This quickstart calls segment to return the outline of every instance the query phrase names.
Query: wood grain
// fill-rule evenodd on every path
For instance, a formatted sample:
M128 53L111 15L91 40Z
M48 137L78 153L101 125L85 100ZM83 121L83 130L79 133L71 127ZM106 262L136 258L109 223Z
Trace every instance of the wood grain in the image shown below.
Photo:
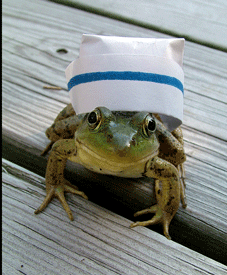
M46 128L50 125L57 114L69 101L64 72L67 65L77 57L82 33L89 33L138 36L143 37L167 37L165 35L135 26L45 1L10 0L3 2L3 147L3 156L44 177L45 172L46 158L38 156L48 142L44 133ZM226 262L227 244L227 215L226 210L227 198L226 173L227 161L227 151L226 138L227 134L226 105L226 69L227 55L223 52L212 49L192 43L186 42L184 67L185 77L185 101L183 129L187 156L186 168L188 207L185 211L181 207L171 225L170 232L174 240L223 263ZM153 189L152 183L145 181L132 181L126 182L120 179L104 176L98 176L80 167L68 163L66 176L88 194L90 200L127 217L132 217L133 212L149 206L154 202ZM43 89L44 84L63 87L61 91ZM67 53L59 53L58 49L66 49ZM158 226L150 228L162 232Z
M77 8L85 10L133 24L141 26L164 33L180 37L184 37L188 40L212 47L220 48L226 51L227 49L227 22L226 18L227 8L227 3L223 0L215 1L209 0L205 1L199 0L200 1L194 0L187 1L182 0L168 1L169 0L159 1L143 0L139 1L135 0L95 0L52 0L55 2L73 6Z
M171 241L156 233L145 228L129 229L130 221L91 202L78 197L71 196L70 206L75 214L75 219L72 223L64 214L59 203L55 200L45 212L38 216L33 214L35 207L45 194L43 178L8 161L3 160L3 245L3 274L82 274L212 274L224 274L227 270L225 266L206 257Z

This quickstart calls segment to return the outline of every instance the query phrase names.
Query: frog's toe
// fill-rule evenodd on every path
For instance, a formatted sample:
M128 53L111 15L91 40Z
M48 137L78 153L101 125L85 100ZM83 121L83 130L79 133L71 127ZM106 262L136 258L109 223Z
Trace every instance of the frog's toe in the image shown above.
M66 184L64 186L64 191L70 193L78 195L82 197L87 200L88 200L88 198L84 192L78 190L78 188L70 183L69 181L65 180Z
M154 205L150 207L143 210L139 211L135 213L134 212L134 217L136 217L142 215L152 213L156 213L158 209L158 205Z
M134 215L136 217L144 214L155 213L154 217L151 219L147 221L137 222L131 224L130 227L132 228L138 226L149 226L154 224L161 223L163 224L163 230L164 234L167 239L171 239L170 235L169 234L169 226L171 219L168 218L169 215L165 215L168 214L164 212L158 205L155 205L141 211L136 212Z
M156 213L154 217L151 220L139 222L136 222L130 225L131 228L138 226L148 226L154 224L156 224L162 221L163 215L162 210L157 206L159 205L155 205L151 207L143 210L141 211L136 212L134 215L135 217L141 215L151 213Z
M51 201L53 198L55 194L55 188L53 187L51 187L49 191L48 191L46 196L44 200L40 206L33 212L36 214L37 214L44 210Z
M187 206L187 199L185 194L181 191L181 203L183 208L186 208Z
M178 164L178 168L180 180L180 195L182 207L185 208L187 207L187 201L185 191L186 187L185 178L185 171L183 163L179 165Z
M82 196L84 199L88 199L84 192L78 190L78 188L66 180L64 180L64 183L60 185L56 186L52 185L48 188L46 197L45 198L43 202L40 206L34 213L37 214L44 210L54 197L56 197L58 198L69 217L69 219L73 221L73 216L69 206L65 198L65 197L64 193L66 192Z
M166 238L170 240L171 240L171 236L169 234L169 223L170 225L169 221L164 219L163 222L163 232Z
M159 223L159 221L160 223L162 218L160 217L156 217L156 216L151 219L151 220L139 222L132 223L130 226L132 228L138 226L147 226Z
M57 187L55 193L57 198L58 198L66 212L67 213L70 220L73 221L73 216L68 204L66 201L64 193L66 190L64 189L67 189L62 187L62 186L58 186L60 187Z

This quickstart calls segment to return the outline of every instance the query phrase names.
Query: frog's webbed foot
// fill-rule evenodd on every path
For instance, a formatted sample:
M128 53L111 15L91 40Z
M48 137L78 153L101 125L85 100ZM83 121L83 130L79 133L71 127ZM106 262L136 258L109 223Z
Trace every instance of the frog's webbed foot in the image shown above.
M47 194L43 202L40 206L34 213L37 214L47 207L47 206L51 201L54 197L57 197L71 220L73 220L72 213L66 201L64 193L67 192L74 194L79 195L86 199L88 199L84 192L79 191L77 187L73 185L68 181L64 177L64 170L66 165L67 159L71 156L75 157L76 153L75 141L72 139L62 139L54 143L52 150L48 159L47 167L46 172L46 190Z
M169 234L169 226L172 219L174 215L174 213L167 208L163 207L165 203L163 205L163 199L162 195L160 191L160 182L159 180L155 180L155 187L157 200L157 204L143 210L139 211L134 214L134 218L145 214L155 213L155 214L152 218L152 219L145 221L132 223L130 226L132 228L138 226L149 226L155 224L161 223L163 226L163 232L167 239L171 239L170 235Z
M131 225L131 227L140 226L147 226L159 223L163 224L163 232L167 239L171 239L169 232L169 226L171 221L175 215L179 206L180 200L180 191L181 193L180 181L178 173L179 173L174 165L158 157L155 157L147 168L145 175L151 177L155 178L155 191L157 202L157 204L152 206L151 207L135 213L135 217L136 216L149 213L155 213L151 220L140 222L136 222Z
M71 220L73 220L73 216L68 204L66 201L64 193L66 192L82 196L84 199L88 199L84 192L80 191L79 191L77 187L72 185L70 182L64 179L64 183L59 185L52 185L48 188L46 196L43 202L40 206L34 213L37 214L44 210L54 197L57 197L61 203L66 212Z
M185 191L186 186L185 179L185 173L184 164L182 163L183 164L179 164L177 168L178 168L180 181L180 195L182 207L185 208L187 207L187 201Z
M163 228L164 234L167 239L171 239L170 235L169 234L169 225L171 221L172 220L168 218L168 213L165 213L158 204L157 204L143 210L139 211L134 214L134 218L135 217L142 215L151 213L155 213L154 217L152 219L145 221L132 223L130 226L132 228L138 226L147 226L159 223L161 223L163 224Z

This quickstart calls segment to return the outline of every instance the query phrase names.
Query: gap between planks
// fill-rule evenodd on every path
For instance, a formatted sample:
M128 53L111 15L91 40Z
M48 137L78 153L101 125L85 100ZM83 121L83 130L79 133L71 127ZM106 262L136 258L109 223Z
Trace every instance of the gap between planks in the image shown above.
M115 214L77 196L71 196L70 206L74 212L75 218L74 222L70 222L64 213L59 202L55 200L43 213L37 216L32 213L45 193L43 186L44 178L3 159L3 274L13 274L4 272L8 269L23 272L27 274L76 274L112 274L211 274L225 274L227 267L204 256L171 241L160 235L145 228L129 229L130 221Z

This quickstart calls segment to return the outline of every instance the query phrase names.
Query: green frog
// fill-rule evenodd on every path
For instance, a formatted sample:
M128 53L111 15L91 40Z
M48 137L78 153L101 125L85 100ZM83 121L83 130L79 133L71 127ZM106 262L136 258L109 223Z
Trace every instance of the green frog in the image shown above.
M184 151L182 131L180 127L171 132L168 131L157 114L152 114L145 112L127 112L111 111L104 107L98 107L90 113L76 115L71 103L59 113L52 126L46 130L46 135L51 141L42 154L44 155L51 149L46 171L46 189L47 193L43 202L35 212L36 214L42 211L54 197L58 198L71 220L73 220L73 216L64 195L65 192L76 194L88 199L84 192L78 190L76 186L72 184L64 178L64 171L67 160L78 163L91 170L98 173L107 174L122 177L138 178L143 177L155 178L155 191L157 203L146 209L136 212L134 216L150 213L155 213L151 220L131 223L131 227L140 226L146 226L162 222L164 234L170 240L169 225L177 210L181 201L183 207L186 207L185 185L184 178L184 169L183 164L186 159Z

